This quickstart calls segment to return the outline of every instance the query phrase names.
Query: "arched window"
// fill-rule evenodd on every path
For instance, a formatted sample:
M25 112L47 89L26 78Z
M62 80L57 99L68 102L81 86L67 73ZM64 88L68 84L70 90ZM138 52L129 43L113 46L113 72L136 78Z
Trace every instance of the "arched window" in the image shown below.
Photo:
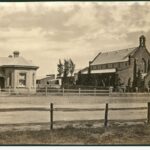
M147 72L147 69L145 68L147 68L145 59L143 57L142 60L142 72L145 73Z

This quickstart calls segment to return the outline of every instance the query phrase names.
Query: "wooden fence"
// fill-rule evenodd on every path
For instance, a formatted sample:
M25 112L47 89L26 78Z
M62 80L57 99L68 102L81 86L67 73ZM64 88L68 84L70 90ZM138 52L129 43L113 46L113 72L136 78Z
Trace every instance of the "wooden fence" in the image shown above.
M73 95L82 96L86 95L95 96L110 96L108 95L112 92L111 89L95 89L97 88L93 89L79 89L81 88L77 89L63 89L65 88L59 89L50 89L46 87L42 89L37 89L37 95L47 95L45 96L50 95L59 95L63 96L68 95Z
M37 93L35 94L40 95L44 95L46 96L51 95L68 96L74 96L72 95L79 96L115 96L113 97L117 96L117 97L119 96L124 97L128 96L126 97L141 96L139 97L146 96L150 96L150 92L142 92L144 93L136 92L113 92L113 88L111 87L108 89L81 89L82 88L76 89L63 89L65 88L59 89L50 89L46 87L42 89L37 89Z
M49 95L66 96L74 96L72 95L77 96L111 96L116 97L114 96L128 97L139 96L141 97L146 96L150 96L150 92L142 92L144 93L136 92L133 93L129 92L113 92L113 88L111 87L107 89L80 89L82 88L76 89L63 89L65 88L57 89L51 89L46 87L44 88L37 88L36 90L36 94L34 94L35 95L49 96ZM22 94L18 92L14 92L13 90L9 89L0 89L0 96L18 95L30 95L30 94L30 93L22 93ZM31 92L31 94L32 96L33 94Z
M54 121L55 123L54 118L55 120L54 116L54 112L57 111L67 111L65 112L71 111L75 111L73 112L80 111L102 111L106 112L104 114L104 126L105 128L108 127L109 117L109 110L142 110L146 109L147 111L147 122L149 125L150 121L150 102L148 102L147 105L147 107L133 108L109 108L109 104L107 103L105 104L105 108L103 109L102 107L101 109L95 108L89 108L91 109L87 108L88 109L84 108L85 109L81 108L83 109L75 108L54 108L54 104L52 102L50 105L50 130L52 130L54 126ZM116 119L115 121L117 121Z
M65 107L61 108L56 106L52 103L50 103L49 107L45 108L39 107L35 107L29 108L31 107L21 108L0 108L0 113L10 112L14 112L18 113L18 112L23 112L24 115L25 113L28 112L30 113L30 110L33 114L32 115L34 118L34 112L32 111L39 112L40 116L42 112L43 111L47 112L47 115L49 115L49 120L45 119L50 123L50 130L52 130L54 127L55 129L55 124L56 120L58 121L58 120L58 119L54 117L56 117L60 118L61 117L63 119L62 111L63 112L73 112L70 114L76 113L82 111L80 112L85 112L84 116L85 115L90 113L87 112L94 112L92 113L98 112L98 114L101 114L102 111L104 114L103 118L102 120L100 115L98 115L99 119L98 118L99 122L103 121L103 124L105 128L108 127L109 121L113 121L108 117L110 116L112 111L118 111L118 115L120 110L123 111L131 110L135 112L136 110L141 111L147 112L147 114L145 118L144 117L142 114L142 120L146 121L147 119L147 123L150 123L150 102L146 102L143 104L147 104L147 106L145 105L141 107L137 107L137 105L133 107L123 107L123 108L119 106L118 108L118 106L108 107L112 104L116 104L116 103L101 103L105 105L106 106L99 108L100 107L94 108L90 108L92 107L86 108L81 107L75 108L72 107L64 108ZM130 119L130 121L136 121L136 117L135 119L133 115ZM118 116L116 116L115 116L115 120L113 120L117 122L122 121L116 117ZM55 112L60 112L59 116L55 116ZM83 119L83 121L89 121L89 117L88 119ZM14 120L12 118L12 124L15 124ZM72 119L78 121L73 116ZM124 103L125 104L129 104L129 106L130 106L130 103ZM28 118L29 117L25 115L24 116ZM92 119L91 117L91 120L95 120L94 118ZM3 120L3 118L1 121L2 124ZM38 117L39 121L41 120ZM117 103L120 104L123 104L121 103ZM122 119L125 121L127 120ZM29 122L27 121L28 122L23 122L25 123ZM7 114L10 115L10 113ZM95 115L94 113L93 117ZM87 116L84 117L87 118ZM121 117L124 118L124 116ZM62 120L59 120L60 122ZM22 111L27 111L24 112ZM129 114L130 116L130 113Z

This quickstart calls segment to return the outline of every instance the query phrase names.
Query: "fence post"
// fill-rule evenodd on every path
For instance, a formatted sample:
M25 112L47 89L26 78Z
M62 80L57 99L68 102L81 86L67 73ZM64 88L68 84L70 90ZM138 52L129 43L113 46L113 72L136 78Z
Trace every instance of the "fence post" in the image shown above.
M139 90L138 87L135 87L136 91L137 94Z
M9 85L9 96L11 94L10 87Z
M105 114L104 123L104 127L107 127L108 121L108 103L106 103L105 110Z
M79 87L79 95L80 97L80 92L81 92Z
M113 87L109 87L109 95L110 97L113 91Z
M50 106L50 130L54 129L53 128L53 103L51 103Z
M150 102L148 102L147 105L147 123L150 123Z
M47 84L45 87L45 94L47 97Z

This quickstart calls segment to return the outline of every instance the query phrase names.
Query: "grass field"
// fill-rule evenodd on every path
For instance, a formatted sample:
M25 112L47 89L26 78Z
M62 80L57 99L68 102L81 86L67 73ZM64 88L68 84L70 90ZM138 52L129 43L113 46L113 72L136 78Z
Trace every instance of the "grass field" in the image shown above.
M35 131L12 131L2 132L0 135L0 143L1 145L6 144L24 144L22 145L31 144L38 144L43 145L41 144L58 145L98 145L111 144L109 145L121 144L125 145L126 144L139 144L137 145L144 144L150 144L150 126L148 125L136 125L121 126L113 125L106 129L102 128L104 127L94 128L74 128L70 126L64 129L56 129L52 131L47 130Z
M147 102L150 102L149 97L123 97L83 96L46 96L48 97L42 96L27 96L25 97L15 96L13 97L0 97L0 144L142 144L146 144L150 143L150 126L146 124L147 112ZM49 131L50 115L49 111L50 103L54 103L54 108L62 108L62 111L54 111L54 131ZM104 117L105 103L109 103L109 111L108 115L109 125L107 129L103 129L104 121L103 122ZM63 109L69 108L88 109L85 111L73 111L67 112ZM91 108L98 109L93 111L90 111ZM117 108L121 108L121 110L117 110Z
M50 103L54 103L54 108L75 108L80 109L84 108L88 109L83 111L82 110L78 111L64 111L66 110L58 111L54 112L54 121L60 121L87 120L100 120L104 119L104 115L105 103L108 102L109 104L109 109L114 108L122 108L122 110L109 110L109 119L112 120L130 120L135 119L137 120L146 119L147 115L147 105L146 101L145 104L142 99L137 99L137 103L135 103L135 97L131 99L128 98L125 100L109 97L94 97L86 96L82 97L76 96L51 96L47 97L43 96L39 97L33 97L29 96L27 97L0 97L0 117L1 119L0 124L7 124L28 123L48 123L50 119L50 112L49 114ZM97 110L93 111L90 111L91 108L98 109L102 109L101 111ZM135 109L136 108L145 108L143 109ZM125 108L129 108L126 111ZM145 99L148 100L148 98Z

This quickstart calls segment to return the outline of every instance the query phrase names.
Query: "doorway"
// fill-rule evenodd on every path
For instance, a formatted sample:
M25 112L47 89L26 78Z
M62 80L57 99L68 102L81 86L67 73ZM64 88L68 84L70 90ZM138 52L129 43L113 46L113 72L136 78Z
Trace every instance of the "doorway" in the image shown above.
M5 82L4 77L0 77L0 87L1 89L4 88L4 80Z

